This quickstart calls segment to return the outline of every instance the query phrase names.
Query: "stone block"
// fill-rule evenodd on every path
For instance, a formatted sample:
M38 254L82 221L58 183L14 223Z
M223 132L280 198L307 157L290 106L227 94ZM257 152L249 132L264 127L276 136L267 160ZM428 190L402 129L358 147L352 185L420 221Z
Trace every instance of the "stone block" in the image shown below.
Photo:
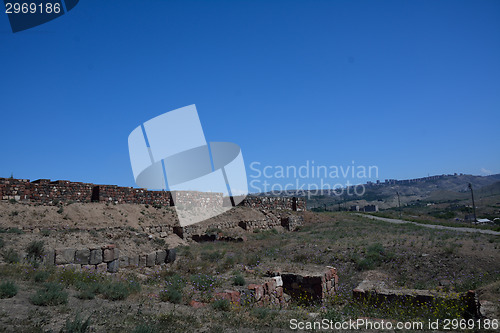
M168 253L164 250L160 251L157 251L156 254L155 264L158 265L164 264L166 260L167 254Z
M49 249L47 250L46 250L42 259L43 264L49 266L53 266L55 263L55 250L53 249Z
M146 267L147 256L145 255L140 255L139 258L139 267Z
M97 265L96 266L96 271L100 273L105 273L107 270L107 264L105 263L101 263Z
M166 258L165 263L173 263L176 259L176 250L174 247L173 249L169 249L167 250L167 254Z
M119 261L120 260L116 259L108 263L107 264L107 271L111 273L115 273L118 272L119 268Z
M62 265L67 264L74 263L75 255L76 250L72 248L65 248L63 249L56 249L55 252L55 264L58 265Z
M130 266L134 266L138 267L139 265L139 256L137 255L135 256L133 256L129 258L129 264Z
M90 257L89 264L94 265L96 265L101 264L103 260L102 255L102 250L100 249L91 249L90 253Z
M76 250L75 257L75 263L85 265L89 264L90 260L90 249L87 248L87 249Z
M112 261L115 260L115 249L113 248L107 248L103 250L103 261L107 263Z
M248 287L248 289L253 291L254 293L254 297L255 301L259 301L262 297L264 294L264 289L263 285L255 284L250 284Z
M146 267L151 267L155 266L156 258L156 252L155 252L148 254L146 257Z
M129 265L129 258L126 256L120 256L118 260L119 260L119 266L122 267L128 267Z
M90 272L94 271L96 267L94 266L96 265L81 265L81 269L83 270L90 271Z

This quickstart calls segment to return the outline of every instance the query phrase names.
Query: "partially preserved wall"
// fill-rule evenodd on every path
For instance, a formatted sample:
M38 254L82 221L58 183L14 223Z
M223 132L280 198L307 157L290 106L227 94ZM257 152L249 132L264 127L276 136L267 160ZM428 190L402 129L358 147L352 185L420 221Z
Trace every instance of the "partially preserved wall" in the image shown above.
M151 191L142 188L124 187L113 185L98 185L90 183L74 182L63 180L52 181L48 179L40 179L31 182L27 179L0 178L0 200L11 200L43 204L78 202L101 202L118 204L125 203L145 204L167 206L174 206L174 200L172 200L172 193L168 191ZM304 198L290 197L279 197L247 196L239 205L262 210L284 210L301 211L306 210L306 202ZM176 202L180 202L184 205L198 207L211 207L227 202L221 193L185 192L174 192Z

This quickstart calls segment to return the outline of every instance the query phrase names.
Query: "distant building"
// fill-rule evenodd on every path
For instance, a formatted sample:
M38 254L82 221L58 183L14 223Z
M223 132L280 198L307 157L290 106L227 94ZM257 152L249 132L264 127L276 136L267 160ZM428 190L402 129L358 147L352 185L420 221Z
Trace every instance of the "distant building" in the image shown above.
M360 209L360 206L358 205L354 205L350 207L350 211L358 211L359 213Z
M362 210L362 211L367 212L378 212L379 210L378 205L366 205Z
M486 218L482 219L477 219L477 223L479 224L483 224L492 223L492 221Z

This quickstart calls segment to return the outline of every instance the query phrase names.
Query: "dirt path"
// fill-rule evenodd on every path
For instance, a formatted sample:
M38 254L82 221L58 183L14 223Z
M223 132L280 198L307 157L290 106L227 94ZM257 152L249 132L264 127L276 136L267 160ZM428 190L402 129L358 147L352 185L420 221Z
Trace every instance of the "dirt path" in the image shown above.
M456 231L463 232L473 232L485 234L496 235L500 235L500 232L495 231L491 230L481 229L462 227L450 227L439 225L425 224L409 221L380 217L371 215L359 214L355 215L366 217L372 219L379 220L391 223L398 224L413 224L418 226L436 229L440 229Z

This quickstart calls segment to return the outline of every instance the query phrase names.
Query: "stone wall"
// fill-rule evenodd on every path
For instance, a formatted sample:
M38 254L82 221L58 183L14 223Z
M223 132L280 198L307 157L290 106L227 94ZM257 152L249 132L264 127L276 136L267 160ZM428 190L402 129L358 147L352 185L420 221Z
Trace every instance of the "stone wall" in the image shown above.
M292 300L295 300L300 303L311 303L321 301L331 296L333 296L338 289L338 278L336 269L330 266L325 272L313 274L307 274L285 273L280 275L283 281L283 289L285 293L291 296Z
M385 303L396 304L404 306L421 306L425 304L426 307L432 308L437 304L441 304L445 303L449 307L453 307L457 309L464 309L463 318L480 318L480 305L475 291L471 290L461 293L444 292L433 290L400 289L402 290L392 289L387 289L378 284L371 281L363 281L357 288L353 289L353 298L358 301L372 305L379 306Z
M164 191L149 191L145 189L112 185L98 185L90 183L72 182L65 180L52 181L48 179L40 179L31 182L27 179L0 178L0 200L10 200L23 201L42 204L52 204L57 201L62 203L77 202L101 202L118 204L123 203L131 203L170 206L174 205L171 195L175 195L175 205L189 207L212 207L222 205L228 199L223 197L222 193L207 193L187 191L174 192ZM265 210L286 210L301 211L306 210L306 202L304 198L247 196L239 205Z
M271 210L281 210L279 209L298 211L306 211L306 202L304 198L294 197L276 197L254 196L247 196L239 205L243 206L260 209Z
M186 240L223 240L223 236L217 234L216 230L222 231L239 227L246 231L263 230L268 230L282 227L286 230L290 231L294 231L303 224L303 217L291 214L288 216L276 217L273 213L268 212L265 218L257 220L232 221L215 223L205 225L195 224L182 227L180 226L173 226L172 231L178 236ZM216 236L207 238L207 234L212 234ZM159 230L157 228L153 230Z
M131 256L121 255L119 249L112 244L107 246L75 249L76 248L62 248L46 250L43 260L44 264L51 265L62 266L66 267L114 273L118 271L120 267L151 267L175 261L176 255L175 249L164 250L160 250L145 254L140 254Z

